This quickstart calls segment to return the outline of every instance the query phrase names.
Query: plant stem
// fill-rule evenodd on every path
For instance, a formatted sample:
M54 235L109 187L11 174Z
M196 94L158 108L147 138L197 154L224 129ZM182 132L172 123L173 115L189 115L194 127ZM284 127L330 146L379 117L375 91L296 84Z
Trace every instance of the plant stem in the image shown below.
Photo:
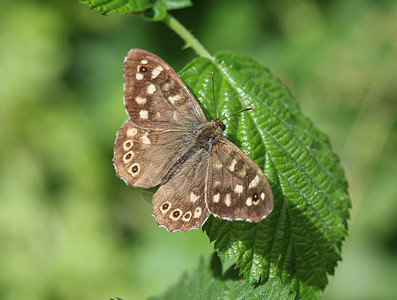
M167 14L167 17L162 21L166 24L173 30L186 42L186 46L188 47L192 47L199 56L207 58L213 61L214 59L212 56L197 39L193 36L191 32L186 29L179 21L169 14Z

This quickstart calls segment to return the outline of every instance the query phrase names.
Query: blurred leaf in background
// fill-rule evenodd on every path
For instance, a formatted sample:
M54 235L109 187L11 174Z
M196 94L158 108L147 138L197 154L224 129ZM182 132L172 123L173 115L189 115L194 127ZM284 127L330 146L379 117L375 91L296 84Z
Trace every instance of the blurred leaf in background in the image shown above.
M130 48L143 48L157 54L178 71L195 55L191 50L182 51L182 41L161 23L148 23L131 16L102 16L91 11L76 1L56 2L24 0L18 1L2 0L3 14L0 20L0 267L0 299L102 299L120 297L124 299L140 299L160 293L177 280L182 272L196 266L201 255L208 256L213 247L201 230L170 234L158 227L151 215L152 209L139 190L128 188L115 175L111 160L116 131L126 118L122 102L122 61ZM397 163L397 85L397 3L391 0L373 1L334 0L324 1L202 1L193 2L194 7L174 12L175 16L201 40L212 53L218 50L232 50L252 57L268 67L291 87L303 110L315 124L329 135L347 173L353 205L350 235L343 249L343 259L325 292L325 299L394 298L397 294L397 288L394 282L397 275L397 191L395 187Z

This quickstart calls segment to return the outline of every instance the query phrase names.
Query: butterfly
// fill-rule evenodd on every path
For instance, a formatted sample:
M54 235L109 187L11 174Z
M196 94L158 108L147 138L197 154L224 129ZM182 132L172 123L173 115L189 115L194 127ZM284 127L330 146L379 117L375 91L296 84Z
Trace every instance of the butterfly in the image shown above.
M131 49L124 60L124 104L129 118L117 132L113 162L118 176L130 186L148 188L161 185L153 197L153 214L159 226L163 226L169 231L179 230L184 232L193 229L200 228L211 214L222 219L258 222L267 217L273 208L273 195L269 182L260 167L239 148L223 136L226 127L219 118L212 121L208 121L194 96L172 68L164 61L157 56L147 51L139 49Z

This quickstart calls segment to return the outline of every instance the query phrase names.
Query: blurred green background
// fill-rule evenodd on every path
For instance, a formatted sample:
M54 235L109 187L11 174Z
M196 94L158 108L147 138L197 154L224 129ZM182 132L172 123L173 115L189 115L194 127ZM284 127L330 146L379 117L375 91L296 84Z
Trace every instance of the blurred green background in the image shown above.
M200 256L208 256L213 250L202 230L168 234L164 228L157 228L149 199L138 190L127 187L115 174L112 164L112 154L116 131L126 119L122 99L122 61L130 48L142 48L158 54L178 71L195 56L193 50L182 50L183 42L162 23L149 23L132 16L102 16L91 11L76 1L1 1L0 43L0 299L105 299L118 296L124 299L141 299L160 293L177 280L183 271L196 267ZM325 292L325 299L397 299L397 123L397 2L393 0L275 1L199 0L190 8L173 13L210 51L229 50L248 55L266 65L288 85L299 102L305 115L330 136L334 149L340 156L348 178L353 205L350 223L350 234L343 248L343 259Z

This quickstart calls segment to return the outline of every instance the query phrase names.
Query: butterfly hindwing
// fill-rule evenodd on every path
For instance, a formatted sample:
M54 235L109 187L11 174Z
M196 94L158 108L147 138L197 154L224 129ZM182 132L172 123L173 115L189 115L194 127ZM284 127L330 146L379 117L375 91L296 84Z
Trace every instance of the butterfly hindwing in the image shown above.
M196 228L200 228L209 216L208 210L206 206L205 183L206 172L208 165L208 149L201 149L190 156L180 167L175 169L170 180L165 184L160 187L153 197L154 212L153 213L159 226L165 226L169 232L177 230L185 231Z
M138 49L132 49L128 53L124 62L124 99L127 112L130 117L135 124L141 127L154 129L158 130L163 129L175 129L184 128L186 123L203 122L207 121L202 110L192 94L173 69L165 62L157 56L144 50Z
M235 145L224 137L220 137L217 142L211 149L206 191L207 195L207 205L211 213L221 218L232 220L242 220L255 222L259 222L269 214L273 208L273 197L269 182L260 167Z

